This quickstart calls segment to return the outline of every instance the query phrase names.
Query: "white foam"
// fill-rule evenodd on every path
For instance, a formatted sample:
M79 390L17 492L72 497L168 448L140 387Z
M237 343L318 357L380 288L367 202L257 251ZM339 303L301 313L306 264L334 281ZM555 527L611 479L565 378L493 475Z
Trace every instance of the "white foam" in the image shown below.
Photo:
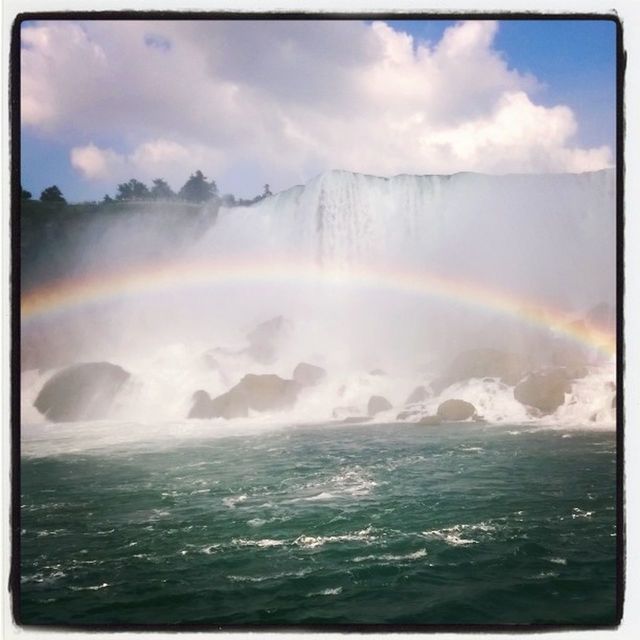
M306 548L316 548L328 544L355 541L363 541L368 542L376 540L376 536L372 535L373 530L371 526L365 529L355 532L338 535L328 536L316 536L302 535L295 539L294 544Z
M246 501L248 497L246 494L242 494L242 495L227 497L222 500L223 504L228 507L234 509L238 503L240 504Z
M421 549L412 553L404 554L384 554L376 555L358 556L352 559L356 563L372 561L393 562L402 562L416 560L426 557L427 553L426 549Z
M307 597L322 596L338 595L343 592L343 587L338 587L334 588L328 588L318 592L314 592L307 594Z
M462 535L479 534L482 539L496 530L496 526L483 522L475 524L458 524L445 528L422 532L422 535L430 539L439 539L453 546L464 546L479 543L478 539L466 537Z

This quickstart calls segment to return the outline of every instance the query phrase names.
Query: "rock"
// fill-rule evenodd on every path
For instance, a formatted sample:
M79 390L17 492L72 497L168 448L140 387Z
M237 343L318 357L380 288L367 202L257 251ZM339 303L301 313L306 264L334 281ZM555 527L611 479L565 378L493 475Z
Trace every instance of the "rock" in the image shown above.
M490 348L480 348L461 352L450 364L444 376L435 381L431 385L435 393L439 394L442 390L454 383L472 378L483 378L488 377L501 379L505 383L511 385L515 384L522 378L529 366L528 360L517 354Z
M442 423L441 419L436 416L423 416L417 423L417 424L426 425L431 425L429 426L438 425Z
M405 405L408 405L416 403L425 401L429 396L428 392L425 386L417 386L411 393L405 401Z
M369 375L378 376L383 376L387 375L385 371L381 369L377 368L378 369L374 369L369 372Z
M417 410L405 410L396 415L396 419L401 420L407 420L407 419L419 414L420 412Z
M211 414L204 417L222 417L228 419L248 416L249 409L261 412L285 409L296 403L299 386L294 380L283 379L274 374L246 374L240 382L228 391L212 400L210 406Z
M121 367L107 362L97 362L72 365L53 375L45 384L33 404L46 418L55 422L99 419L106 418L113 401L130 374Z
M554 349L551 355L551 363L557 367L565 367L577 370L586 366L587 362L587 357L586 350L581 346L573 344L565 344Z
M581 379L587 376L589 372L588 368L585 366L574 366L572 367L565 367L565 371L567 378L572 380L577 379Z
M341 422L344 424L354 424L368 422L374 418L371 416L351 416L344 418Z
M203 419L212 417L213 412L212 399L206 391L202 390L197 390L192 397L192 406L188 416L189 419L194 418L201 418Z
M538 410L542 414L552 413L565 402L565 394L570 391L571 386L563 369L554 369L530 374L514 388L514 398L523 404Z
M300 362L295 368L293 372L293 380L302 387L314 386L320 383L326 376L326 370L321 367L303 362Z
M258 362L265 364L270 364L275 360L277 351L283 340L289 327L285 319L281 315L260 324L246 336L249 343L247 353Z
M246 397L249 408L259 411L275 410L289 407L296 403L299 386L295 381L281 378L274 374L247 374L236 387L231 390L242 394Z
M439 405L437 411L437 417L442 421L462 421L474 417L476 414L476 410L473 404L459 399L449 399Z
M391 404L385 397L375 395L370 397L367 407L367 412L369 416L374 416L381 412L386 411L392 408Z
M242 417L247 417L249 414L249 404L245 395L242 391L237 389L238 385L232 389L211 401L211 414L207 417L222 417L226 419L232 419Z

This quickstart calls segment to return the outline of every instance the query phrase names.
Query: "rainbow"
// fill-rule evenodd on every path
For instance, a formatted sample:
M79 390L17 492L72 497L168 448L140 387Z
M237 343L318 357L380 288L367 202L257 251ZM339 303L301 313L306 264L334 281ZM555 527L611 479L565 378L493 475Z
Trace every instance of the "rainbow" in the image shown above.
M58 281L25 293L21 298L21 319L23 323L80 308L88 305L108 302L130 296L136 297L178 289L218 285L269 284L293 284L313 286L320 284L333 288L352 287L433 297L514 317L532 326L549 329L557 334L612 355L616 348L615 334L602 328L575 321L575 316L536 301L520 298L508 292L492 289L481 284L432 273L394 268L351 267L347 270L341 267L321 266L300 260L264 261L235 261L227 259L223 260L204 260L178 263L150 264L117 272L93 274Z

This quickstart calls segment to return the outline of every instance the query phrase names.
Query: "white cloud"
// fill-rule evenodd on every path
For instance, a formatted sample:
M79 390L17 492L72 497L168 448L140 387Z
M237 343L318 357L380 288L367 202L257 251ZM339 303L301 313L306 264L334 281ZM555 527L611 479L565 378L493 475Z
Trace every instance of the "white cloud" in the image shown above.
M326 169L339 168L376 173L446 173L464 170L495 172L592 170L611 165L609 148L583 149L572 143L578 125L569 107L536 105L537 79L510 68L493 44L498 25L493 22L470 21L448 28L438 43L419 42L381 22L369 24L352 21L270 22L91 22L84 24L53 22L23 27L22 78L22 115L25 126L70 143L72 164L87 180L127 179L135 171L140 178L163 177L178 183L197 167L227 184L251 166L255 180L266 180L279 189ZM96 139L112 141L123 153L89 143Z
M125 181L132 177L145 180L150 180L160 177L166 178L173 187L178 189L193 171L192 167L204 167L221 170L223 165L220 154L216 150L200 145L185 146L166 139L158 139L138 145L129 154L121 154L109 148L100 148L93 144L73 147L70 152L71 165L84 177L90 180L112 181Z
M72 166L82 174L86 178L92 180L109 180L124 165L124 159L120 155L110 149L100 149L92 143L83 147L75 147L71 149L70 158Z

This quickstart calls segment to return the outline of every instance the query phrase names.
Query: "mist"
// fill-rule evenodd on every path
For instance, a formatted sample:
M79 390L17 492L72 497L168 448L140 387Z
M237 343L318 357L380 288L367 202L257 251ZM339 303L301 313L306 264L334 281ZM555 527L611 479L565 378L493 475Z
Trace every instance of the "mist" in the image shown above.
M79 298L77 304L22 319L23 420L37 422L45 419L32 403L55 373L79 363L110 362L131 374L104 417L141 420L186 419L198 389L214 398L229 391L248 374L274 374L288 381L300 362L320 367L327 373L322 382L300 391L293 406L248 415L257 419L306 420L342 419L367 414L367 402L374 394L386 398L393 409L381 414L391 420L406 404L407 396L419 385L428 389L420 409L431 414L442 400L467 394L488 420L545 418L527 411L513 399L513 387L501 388L493 375L443 382L457 356L472 349L493 349L520 355L530 372L575 362L589 368L570 388L582 411L566 419L611 420L613 356L558 331L558 321L546 327L495 307L493 292L525 308L531 307L611 332L615 305L615 173L611 170L581 174L488 176L476 174L382 178L334 170L248 207L227 208L210 205L187 211L160 204L110 216L102 213L73 226L63 250L42 239L47 251L33 259L23 254L23 298L70 281L128 282L135 273L138 284L130 289L106 286L109 295ZM422 274L451 285L443 292L415 286ZM606 309L605 318L594 316L593 309Z

